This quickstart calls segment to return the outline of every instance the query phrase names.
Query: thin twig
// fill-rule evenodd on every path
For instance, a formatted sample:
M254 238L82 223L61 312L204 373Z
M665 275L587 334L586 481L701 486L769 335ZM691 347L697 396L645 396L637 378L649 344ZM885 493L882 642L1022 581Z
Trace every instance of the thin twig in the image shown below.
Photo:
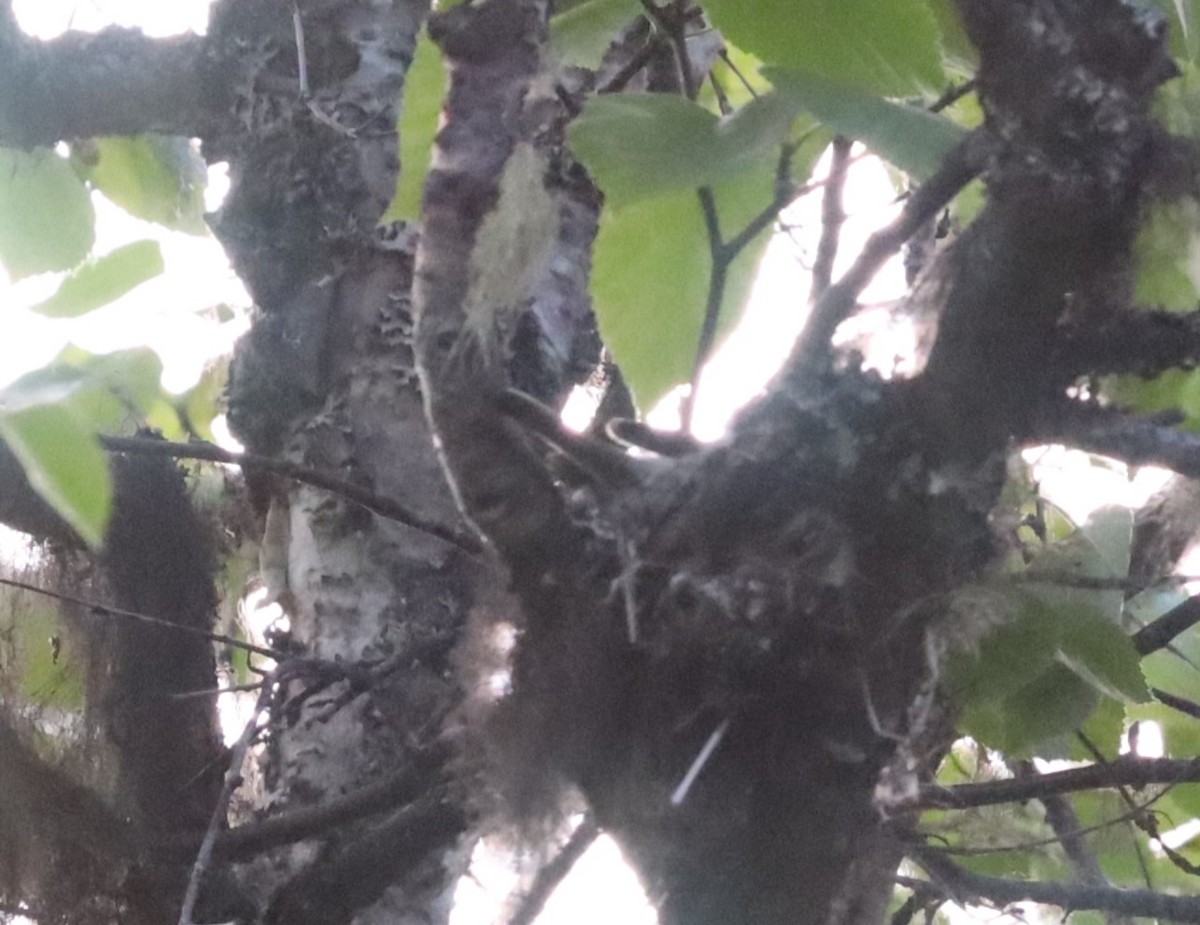
M279 661L287 657L283 653L225 635L174 622L166 619L98 603L17 580L0 577L0 585L48 597L85 608L91 613L101 616L112 616L130 619L202 638Z
M929 111L935 113L940 112L971 92L975 91L976 85L975 77L958 84L951 86L928 107Z
M837 327L852 311L861 292L892 255L927 221L938 214L981 170L992 145L991 139L983 129L975 129L945 156L938 171L909 197L899 217L869 238L855 262L836 284L829 287L813 308L807 325L799 338L786 367L788 378L802 378L823 373L831 364L830 341Z
M695 100L698 95L699 87L686 45L686 19L678 8L669 14L664 8L660 8L651 0L641 0L641 4L654 24L667 36L672 45L682 90L685 96L690 100Z
M1047 793L1038 798L1044 809L1046 822L1057 837L1067 858L1080 882L1096 886L1110 886L1096 855L1079 832L1083 828L1078 816L1065 793ZM1039 776L1031 760L1022 760L1014 763L1013 769L1019 780Z
M226 817L232 795L242 781L242 767L248 750L259 730L259 717L265 711L272 696L272 684L270 680L265 680L253 712L240 737L230 750L230 761L221 792L214 807L207 829L191 871L179 918L179 925L192 925L192 915L204 876L211 861L218 834Z
M110 451L183 459L194 459L234 465L247 469L269 472L294 481L331 492L380 516L406 525L436 537L474 555L482 552L482 543L473 536L446 526L410 510L393 499L379 495L347 480L285 460L248 453L235 453L209 443L200 442L180 443L147 437L121 437L100 435L100 444Z
M710 275L704 315L695 353L689 390L684 400L681 416L683 433L690 433L691 429L700 376L712 350L725 291L729 266L732 260L723 241L715 199L711 188L706 186L697 191L702 210L710 252Z
M831 158L827 181L823 194L821 220L822 228L811 273L810 303L816 303L829 287L832 280L833 268L840 242L841 231L846 219L844 204L844 194L853 142L844 136L837 135L831 144Z
M733 61L727 50L723 48L718 54L720 58L730 70L735 75L752 98L757 99L759 95L753 86Z
M340 826L394 809L415 799L430 788L431 778L443 768L450 752L450 746L443 742L437 742L411 756L398 771L343 795L316 805L289 809L259 821L247 823L219 833L214 850L217 857L231 861L247 860L264 851L323 835ZM191 855L198 849L196 835L174 835L157 844L158 848L172 857Z
M1028 777L949 786L927 785L922 787L916 802L916 808L960 809L1039 799L1050 795L1123 786L1142 787L1154 784L1175 784L1200 781L1200 759L1183 759L1122 757L1110 763L1101 763Z
M522 898L508 925L531 925L543 911L546 902L577 862L596 840L602 831L589 813L577 827L567 842L553 859L539 869L529 890Z
M912 845L907 850L908 855L927 871L933 880L958 901L968 901L981 898L1002 905L1026 901L1058 906L1068 911L1094 910L1132 916L1167 919L1180 922L1200 923L1200 897L1170 895L1155 891L1126 889L1050 882L1021 881L975 874L952 862L941 853L924 846Z

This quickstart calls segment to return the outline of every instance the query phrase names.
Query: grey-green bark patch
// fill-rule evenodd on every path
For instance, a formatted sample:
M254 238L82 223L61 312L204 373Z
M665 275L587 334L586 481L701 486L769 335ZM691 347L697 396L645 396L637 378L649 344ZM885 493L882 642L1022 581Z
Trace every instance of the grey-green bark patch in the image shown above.
M537 277L541 272L557 240L558 214L556 201L544 185L545 164L531 145L522 142L516 145L500 180L499 198L495 208L484 217L476 236L476 244L471 256L465 309L467 329L486 344L497 327L498 314L520 308L529 297Z

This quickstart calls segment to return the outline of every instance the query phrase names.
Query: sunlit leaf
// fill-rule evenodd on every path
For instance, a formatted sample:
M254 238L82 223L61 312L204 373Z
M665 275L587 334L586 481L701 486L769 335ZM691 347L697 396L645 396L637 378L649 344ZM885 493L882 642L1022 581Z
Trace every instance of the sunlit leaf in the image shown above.
M96 439L95 432L67 405L62 403L29 405L18 410L10 410L4 406L4 396L0 393L0 434L20 462L31 485L90 545L98 547L102 542L111 504L111 487L105 454Z
M860 141L891 163L919 178L927 177L937 170L944 155L966 136L966 130L948 119L919 107L890 102L847 84L840 84L807 71L770 67L763 70L782 95L797 107L812 112L815 117L834 131Z
M55 294L31 309L36 312L53 318L74 317L108 304L147 280L161 274L164 268L160 245L156 241L143 240L128 244L78 267L63 281Z
M777 94L770 94L750 102L722 120L701 106L677 95L644 93L602 96L591 99L568 131L572 150L585 164L611 204L624 204L668 192L718 183L752 167L776 149L787 136L796 111Z
M94 239L94 210L87 190L65 159L50 151L24 152L0 147L0 262L13 280L40 273L71 269L88 254Z
M108 198L135 217L191 234L206 234L203 193L207 182L206 168L198 151L189 139L169 136L144 135L133 137L116 137L95 139L72 146L72 161L83 176Z
M719 107L717 96L713 84L720 86L727 101L734 107L740 107L756 97L764 95L771 89L771 83L761 75L761 61L739 48L727 42L724 56L716 60L710 72L711 79L702 85L698 98L699 103L716 112Z
M417 43L413 61L406 74L402 107L398 127L400 143L400 169L395 197L380 220L381 224L401 220L414 220L419 216L425 180L429 167L447 85L441 52L423 29Z
M550 46L563 64L590 69L598 67L605 53L612 44L621 28L638 15L642 8L636 0L587 0L550 18Z
M84 707L83 666L71 658L66 646L67 632L57 609L32 606L20 608L11 623L0 628L13 643L16 658L2 666L7 675L19 679L22 692L29 702L44 707L74 710Z
M711 259L702 210L695 191L683 190L605 210L594 250L593 301L601 333L634 393L640 407L649 408L673 386L690 379L708 291ZM759 167L714 188L721 225L730 236L769 204L773 195L775 167L769 157ZM720 330L727 330L739 317L769 233L765 230L733 263L725 291ZM803 147L793 162L798 175L804 176L823 143Z
M853 4L836 0L710 0L703 5L716 27L734 43L766 63L802 68L873 91L894 95L907 94L929 86L940 89L944 81L937 23L925 0L856 0Z

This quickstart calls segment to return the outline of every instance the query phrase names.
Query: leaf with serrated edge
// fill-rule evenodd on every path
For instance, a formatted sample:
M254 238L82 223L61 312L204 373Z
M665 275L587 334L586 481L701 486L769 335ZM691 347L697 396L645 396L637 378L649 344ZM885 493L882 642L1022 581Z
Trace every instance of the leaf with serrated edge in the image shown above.
M62 282L54 295L32 307L31 311L53 318L77 317L114 301L144 282L162 273L164 266L160 245L154 241L144 240L130 243L78 267Z
M0 147L0 262L13 280L41 273L72 269L86 256L93 244L95 214L88 191L65 159L50 151L24 152Z

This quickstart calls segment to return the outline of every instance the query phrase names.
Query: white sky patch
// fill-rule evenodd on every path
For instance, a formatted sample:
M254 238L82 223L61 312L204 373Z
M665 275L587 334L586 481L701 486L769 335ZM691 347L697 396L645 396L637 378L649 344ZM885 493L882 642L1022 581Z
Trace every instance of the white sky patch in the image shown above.
M149 37L164 37L190 31L201 34L206 31L210 0L14 0L13 7L19 24L24 31L38 38L50 39L69 29L90 32L96 32L110 25L141 29Z
M1165 470L1149 466L1139 467L1133 470L1119 462L1100 459L1092 454L1058 445L1051 445L1025 450L1023 458L1034 467L1034 475L1043 496L1057 506L1076 524L1083 523L1094 510L1103 505L1121 505L1135 510L1143 505L1151 495L1165 485L1171 474Z
M694 414L693 434L704 442L721 438L734 412L761 393L786 359L809 314L810 267L821 232L821 187L785 210L780 220L790 233L777 233L768 243L742 319L708 363L701 377ZM886 169L876 157L863 157L850 164L843 200L847 219L843 226L833 276L835 280L851 266L870 234L894 218L900 207ZM885 266L859 297L864 305L898 298L906 290L902 262L894 257ZM646 415L651 426L666 430L679 429L679 407L688 387L680 385ZM830 157L828 151L818 162L812 178L820 179L827 175ZM882 345L885 352L896 352L901 347L889 343Z

